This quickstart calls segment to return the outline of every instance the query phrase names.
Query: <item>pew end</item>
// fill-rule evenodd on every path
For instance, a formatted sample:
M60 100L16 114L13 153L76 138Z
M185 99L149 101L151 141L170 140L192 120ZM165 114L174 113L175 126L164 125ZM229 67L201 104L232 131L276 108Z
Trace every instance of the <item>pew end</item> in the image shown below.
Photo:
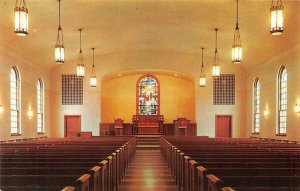
M207 189L207 180L206 176L208 175L208 170L202 166L198 166L196 167L197 173L197 181L196 181L198 185L197 186L199 191L206 191Z
M233 188L229 187L224 187L223 186L222 191L235 191Z
M60 191L75 191L75 187L69 186L67 186Z
M76 180L75 185L75 191L89 191L90 189L89 187L90 181L89 181L91 176L89 174L85 174L83 175L79 178Z
M97 166L94 166L93 168L89 170L89 174L91 175L90 182L90 189L93 190L97 191L101 189L99 188L100 182L100 175L101 167Z
M211 191L221 191L221 190L223 186L223 181L222 181L218 178L215 176L211 174L210 174L206 176L207 178L207 182L208 190Z

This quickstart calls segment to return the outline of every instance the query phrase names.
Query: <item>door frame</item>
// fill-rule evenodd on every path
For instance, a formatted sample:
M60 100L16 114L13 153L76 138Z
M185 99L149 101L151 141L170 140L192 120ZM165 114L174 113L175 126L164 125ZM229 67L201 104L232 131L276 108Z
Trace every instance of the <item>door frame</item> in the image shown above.
M215 115L215 138L217 134L217 118L220 117L230 117L230 124L229 135L231 139L232 137L232 115Z
M79 121L80 125L79 123L80 127L80 132L81 130L81 115L64 115L64 137L67 137L67 122L66 118L69 117L79 117Z

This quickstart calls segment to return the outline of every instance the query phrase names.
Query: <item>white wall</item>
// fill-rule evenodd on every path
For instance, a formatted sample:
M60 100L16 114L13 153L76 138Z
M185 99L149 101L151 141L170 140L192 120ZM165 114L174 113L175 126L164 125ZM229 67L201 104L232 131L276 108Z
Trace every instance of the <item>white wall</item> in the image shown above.
M4 112L0 114L0 140L16 139L43 136L49 136L49 132L51 128L50 123L50 97L49 90L50 86L47 72L40 68L35 68L32 64L26 63L26 59L20 58L16 56L12 56L6 53L4 57L3 55L0 60L0 104L3 105ZM17 136L11 136L10 129L10 73L11 69L15 64L19 70L20 75L21 79L21 135ZM45 134L37 134L37 122L36 118L37 106L37 88L37 82L40 77L42 77L44 81L45 91L45 109L44 113L45 117ZM34 115L31 119L27 116L27 112L31 106Z
M51 124L54 128L51 132L51 137L64 137L64 115L81 115L81 131L86 132L92 132L94 136L99 135L100 111L100 84L98 80L98 86L93 88L90 87L89 82L90 73L89 69L86 69L86 76L83 80L84 84L84 105L61 105L61 79L62 74L75 74L76 64L68 64L66 63L62 65L57 65L51 72L51 103L53 107L51 109Z
M271 60L267 61L259 67L249 71L247 81L247 132L248 136L251 136L253 124L252 112L253 98L253 85L255 77L259 78L261 87L261 112L262 114L267 104L270 112L268 119L261 114L261 127L260 134L253 136L261 137L281 139L296 140L300 140L300 116L294 111L296 103L300 104L300 84L299 86L300 78L300 45L296 45L298 46L292 47L279 55L278 55ZM282 65L286 67L287 75L287 85L288 83L287 92L288 99L287 108L287 136L284 137L280 136L276 136L277 116L277 78L279 69Z
M235 74L235 84L236 92L235 90L236 101L235 105L213 105L213 79L211 75L211 69L207 68L206 72L207 80L207 84L205 88L200 88L198 84L196 84L196 111L197 133L199 135L204 135L212 137L216 136L215 135L215 115L232 115L232 137L246 137L246 124L245 126L246 114L245 112L246 108L246 102L245 98L246 96L245 92L246 80L246 73L240 66L229 63L221 65L221 73L226 74Z

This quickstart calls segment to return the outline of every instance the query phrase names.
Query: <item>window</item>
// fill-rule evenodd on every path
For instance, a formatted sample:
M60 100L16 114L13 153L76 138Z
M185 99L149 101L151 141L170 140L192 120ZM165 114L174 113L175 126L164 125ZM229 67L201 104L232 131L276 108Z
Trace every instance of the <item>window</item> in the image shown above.
M10 99L11 117L11 134L19 134L21 133L20 122L20 77L19 72L16 66L15 66L11 69L10 76Z
M283 66L282 66L279 71L278 78L278 123L277 134L282 135L286 134L286 130L287 126L286 127L287 111L287 75L286 68Z
M137 114L140 115L159 115L159 83L157 79L153 76L148 74L143 76L138 80L137 87Z
M259 133L260 131L260 83L257 77L254 82L254 96L253 94L254 98L254 124L253 133Z
M40 78L37 83L37 131L38 133L42 133L46 132L44 130L44 87L43 80Z

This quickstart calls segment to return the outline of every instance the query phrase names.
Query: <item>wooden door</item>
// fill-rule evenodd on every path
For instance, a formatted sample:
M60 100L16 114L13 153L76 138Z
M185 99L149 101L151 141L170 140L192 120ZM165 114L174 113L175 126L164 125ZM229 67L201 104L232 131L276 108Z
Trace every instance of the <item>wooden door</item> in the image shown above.
M65 137L77 137L78 135L81 131L81 116L79 115L66 115L65 117L64 115L65 132Z
M231 137L231 116L229 115L216 115L215 120L215 137Z

